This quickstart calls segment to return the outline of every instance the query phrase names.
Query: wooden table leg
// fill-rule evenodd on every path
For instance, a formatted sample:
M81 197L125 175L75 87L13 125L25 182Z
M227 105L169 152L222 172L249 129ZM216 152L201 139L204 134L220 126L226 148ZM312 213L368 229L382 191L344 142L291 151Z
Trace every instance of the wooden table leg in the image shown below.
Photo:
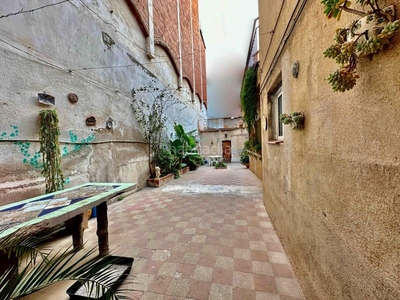
M71 219L72 230L73 248L77 251L83 248L83 228L82 224L83 218L83 213L76 216Z
M109 250L108 229L107 204L108 203L104 202L100 204L96 207L97 213L97 231L99 250L100 255L104 255L108 254Z
M2 251L0 251L0 274L2 275L6 273L10 268L14 268L12 272L5 278L9 279L12 276L14 276L18 274L18 257L13 252L9 257L8 254Z

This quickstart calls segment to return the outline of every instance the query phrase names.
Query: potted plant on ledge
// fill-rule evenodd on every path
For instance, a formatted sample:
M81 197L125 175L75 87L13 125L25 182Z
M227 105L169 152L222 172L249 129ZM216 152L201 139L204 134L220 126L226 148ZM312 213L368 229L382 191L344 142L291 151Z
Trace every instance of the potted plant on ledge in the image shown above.
M241 164L245 165L247 169L248 167L249 169L249 156L246 149L243 149L240 155L240 160Z

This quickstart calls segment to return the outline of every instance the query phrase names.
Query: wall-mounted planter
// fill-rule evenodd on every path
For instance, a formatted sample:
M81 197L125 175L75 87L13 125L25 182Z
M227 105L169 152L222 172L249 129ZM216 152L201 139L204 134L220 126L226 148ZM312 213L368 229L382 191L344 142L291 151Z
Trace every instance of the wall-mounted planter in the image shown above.
M325 6L324 11L328 18L332 18L340 19L340 15L342 10L359 15L364 16L360 19L355 21L346 28L337 28L334 39L335 43L327 48L323 53L325 57L334 59L341 67L329 75L327 79L334 91L344 92L353 88L356 84L357 79L361 77L356 73L358 57L369 56L379 52L384 49L385 45L390 44L390 40L400 29L400 20L394 20L395 16L395 10L393 5L381 9L378 4L379 0L365 2L365 7L370 7L374 13L368 14L366 12L350 9L351 1L342 1L332 6L334 0L322 0Z
M290 125L293 129L298 130L303 129L304 127L305 117L303 113L301 112L293 112L289 114L284 114L280 115L280 120L283 124L288 125Z
M374 13L366 16L353 23L349 28L347 36L347 42L351 43L356 42L362 44L366 43L370 40L375 38L379 38L379 36L383 31L385 27L389 22L384 18ZM369 55L368 51L363 50L362 46L358 47L356 45L354 52L357 56L361 57ZM393 18L395 17L394 10L394 6L392 5L383 9L384 13ZM381 50L380 48L376 50ZM390 38L391 36L386 37ZM382 46L383 49L383 43Z

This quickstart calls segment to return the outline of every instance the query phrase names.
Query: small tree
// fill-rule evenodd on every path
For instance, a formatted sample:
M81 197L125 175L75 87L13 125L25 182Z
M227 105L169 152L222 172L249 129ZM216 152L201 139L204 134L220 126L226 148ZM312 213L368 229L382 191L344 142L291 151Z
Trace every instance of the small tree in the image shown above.
M171 90L166 87L161 89L156 87L146 86L148 87L141 87L137 89L132 89L132 97L133 99L131 107L138 122L142 127L144 140L147 142L148 146L149 168L151 177L155 177L156 160L160 153L166 125L167 117L166 113L168 109L177 104L183 104L179 99L174 96L175 90ZM139 94L145 95L148 97L140 97Z

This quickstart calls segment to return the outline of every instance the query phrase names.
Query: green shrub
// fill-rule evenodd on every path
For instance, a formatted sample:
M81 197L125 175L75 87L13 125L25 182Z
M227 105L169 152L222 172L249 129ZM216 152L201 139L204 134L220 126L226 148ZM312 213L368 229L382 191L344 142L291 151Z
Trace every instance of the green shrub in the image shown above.
M156 162L156 166L160 166L161 176L164 176L170 173L174 173L174 158L170 151L166 149L161 149L158 155L155 159Z

